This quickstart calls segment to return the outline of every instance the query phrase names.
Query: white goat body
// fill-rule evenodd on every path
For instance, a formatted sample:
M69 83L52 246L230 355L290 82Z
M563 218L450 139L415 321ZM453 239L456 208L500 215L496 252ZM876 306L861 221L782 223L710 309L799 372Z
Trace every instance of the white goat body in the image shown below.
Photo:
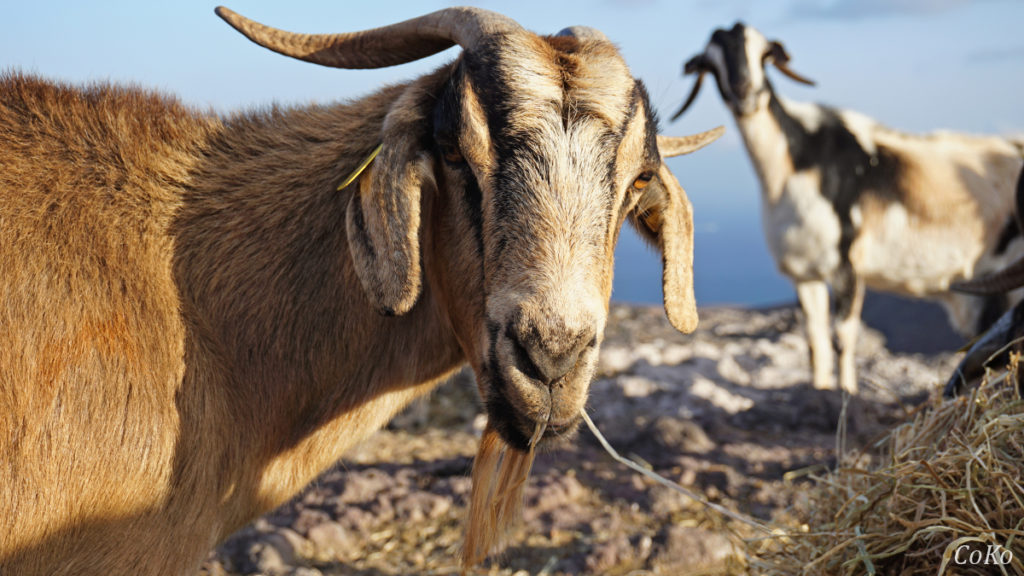
M812 83L788 68L789 57L780 42L766 40L757 30L738 24L730 30L716 30L705 51L689 61L684 71L701 75L679 116L693 101L704 73L712 73L741 133L761 184L763 224L769 248L780 270L793 280L806 318L815 387L834 387L828 287L832 287L839 320L836 332L840 353L840 384L845 390L856 392L855 348L865 287L938 300L946 307L954 327L969 336L996 319L1009 303L1003 297L988 300L948 292L950 283L1003 267L1024 250L1012 217L1014 184L1023 164L1024 144L999 137L963 135L946 131L914 136L887 129L863 114L785 100L777 95L767 78L765 65L772 63L796 81Z

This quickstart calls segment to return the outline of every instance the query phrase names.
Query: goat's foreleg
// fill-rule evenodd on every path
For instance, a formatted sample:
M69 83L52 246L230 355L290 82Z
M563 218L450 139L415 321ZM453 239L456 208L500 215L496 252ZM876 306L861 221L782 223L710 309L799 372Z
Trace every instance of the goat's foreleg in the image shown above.
M829 296L827 285L823 280L797 282L796 287L799 300L805 316L807 338L809 344L813 386L818 389L831 389L835 388L834 377L834 357L830 334Z

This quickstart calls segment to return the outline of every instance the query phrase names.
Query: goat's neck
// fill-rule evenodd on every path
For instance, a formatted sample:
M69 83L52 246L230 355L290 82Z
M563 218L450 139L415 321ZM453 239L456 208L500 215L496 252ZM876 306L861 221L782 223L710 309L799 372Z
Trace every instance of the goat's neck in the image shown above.
M196 419L182 422L182 444L194 443L191 453L206 453L215 442L227 450L216 462L225 478L219 491L233 513L226 526L231 529L288 498L414 399L448 376L462 361L462 352L430 285L426 283L416 306L405 315L387 318L374 311L363 293L350 258L344 223L350 191L336 192L333 188L376 143L384 113L398 90L390 90L347 107L273 112L230 120L220 142L211 144L208 163L196 174L197 189L185 201L179 217L175 266L184 304L198 324L187 327L186 353L209 365L190 366L184 385L196 388L182 396L203 404L181 412ZM226 379L209 382L210 375L226 375Z
M767 105L761 106L753 113L742 115L734 115L745 145L755 169L762 188L763 200L773 205L780 199L787 180L792 176L794 170L789 140L783 126L792 125L797 121L790 114L781 100L769 88Z

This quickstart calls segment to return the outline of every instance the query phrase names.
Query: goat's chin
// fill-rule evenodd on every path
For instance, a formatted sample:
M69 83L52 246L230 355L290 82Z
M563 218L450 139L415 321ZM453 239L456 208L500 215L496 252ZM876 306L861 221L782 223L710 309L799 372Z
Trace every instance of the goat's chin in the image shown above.
M486 386L486 409L489 425L495 429L510 447L524 452L529 451L531 441L537 429L539 416L529 414L515 406L507 392L511 384L505 380L492 380ZM544 431L534 448L542 450L562 445L574 437L581 419L578 411L561 420L554 420L549 417L551 407L544 407Z

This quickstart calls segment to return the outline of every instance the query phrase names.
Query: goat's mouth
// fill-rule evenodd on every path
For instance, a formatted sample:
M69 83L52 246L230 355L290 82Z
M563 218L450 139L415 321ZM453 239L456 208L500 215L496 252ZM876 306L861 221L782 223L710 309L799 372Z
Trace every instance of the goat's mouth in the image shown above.
M1014 330L1024 318L1024 308L1018 307L1002 316L983 334L978 337L960 362L944 388L944 397L951 398L961 393L967 385L975 384L981 381L988 368L997 368L1006 366L1010 360L1011 352L1021 351L1021 345L1017 340L1018 333Z
M526 452L531 448L547 448L571 438L581 420L579 409L585 400L588 377L587 363L583 363L568 374L550 385L540 380L531 377L515 364L505 365L497 370L485 370L482 389L489 421L511 447Z
M555 420L549 414L546 420L541 421L515 408L505 393L500 390L501 384L493 383L486 401L486 409L490 423L510 446L524 452L529 450L532 442L534 448L547 448L562 443L573 437L581 420L581 416L577 413L567 419ZM542 433L537 436L538 428Z
M493 341L487 363L483 363L478 378L490 424L512 448L525 452L533 448L547 448L571 438L581 422L580 411L586 400L600 345L595 341L577 347L569 358L558 366L556 362L544 362L538 367L537 355L528 353L517 339L505 336Z

